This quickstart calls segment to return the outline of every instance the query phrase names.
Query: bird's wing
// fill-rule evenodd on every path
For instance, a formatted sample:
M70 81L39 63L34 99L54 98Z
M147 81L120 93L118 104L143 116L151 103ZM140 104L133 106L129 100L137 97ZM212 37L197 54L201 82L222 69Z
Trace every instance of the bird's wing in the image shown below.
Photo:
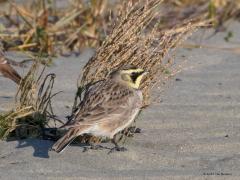
M75 127L83 125L91 125L96 124L113 119L120 119L117 117L122 117L123 114L127 114L132 107L130 106L134 105L133 101L134 99L134 95L133 91L122 85L109 81L105 82L105 81L98 85L97 85L88 92L86 94L79 110L73 122L69 123L66 127Z

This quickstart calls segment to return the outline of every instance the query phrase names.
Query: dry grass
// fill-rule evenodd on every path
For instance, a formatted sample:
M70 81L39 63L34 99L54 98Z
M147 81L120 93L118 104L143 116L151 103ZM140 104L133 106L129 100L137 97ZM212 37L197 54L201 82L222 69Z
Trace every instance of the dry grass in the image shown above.
M51 99L57 94L52 94L52 90L54 82L55 74L50 74L43 78L43 74L44 68L40 71L40 66L38 62L34 62L29 71L20 84L16 98L16 106L14 110L10 112L4 114L0 116L0 138L4 139L13 136L19 138L34 137L38 137L42 135L42 131L44 127L46 127L50 119L52 120L54 117L51 105Z
M0 28L0 40L4 42L5 49L28 51L39 53L42 55L62 55L67 56L73 53L78 54L82 47L99 47L106 36L112 28L112 23L118 15L117 12L125 7L126 2L143 5L147 1L139 1L134 0L122 2L123 1L116 1L113 7L107 0L91 0L87 3L83 0L68 0L67 6L61 9L56 7L57 0L47 1L49 0L32 0L30 4L24 5L17 4L12 1L8 1L9 6L9 10L5 12L0 12L0 17L5 23L1 23ZM240 4L239 0L202 0L198 1L192 0L173 0L169 1L164 1L164 5L166 8L161 9L164 19L162 16L161 28L168 28L172 25L177 24L176 20L181 21L198 16L205 16L206 19L210 18L214 18L216 27L220 26L228 19L234 17L239 17L240 8L239 5Z
M56 8L56 0L49 1L47 0L39 0L37 1L32 1L28 4L25 5L17 4L11 1L8 2L9 6L9 11L0 13L0 17L7 23L2 23L0 36L0 40L4 42L5 50L14 50L29 51L42 54L40 55L68 55L73 51L79 52L81 48L88 46L95 47L100 44L101 35L106 27L105 20L105 16L106 0L92 0L88 3L86 3L82 0L73 0L69 1L67 6L63 9Z

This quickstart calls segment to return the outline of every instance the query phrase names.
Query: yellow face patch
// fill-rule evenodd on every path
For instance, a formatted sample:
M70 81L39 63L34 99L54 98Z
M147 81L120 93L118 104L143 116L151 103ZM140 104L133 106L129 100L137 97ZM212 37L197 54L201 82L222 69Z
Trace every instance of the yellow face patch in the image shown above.
M139 69L135 69L123 70L122 69L121 74L131 74L135 72L136 73L141 73L142 72L143 74L144 70L140 68Z
M123 70L119 73L121 73L121 77L123 81L125 81L127 85L133 88L138 89L140 85L142 79L145 74L143 69L131 69L127 70Z

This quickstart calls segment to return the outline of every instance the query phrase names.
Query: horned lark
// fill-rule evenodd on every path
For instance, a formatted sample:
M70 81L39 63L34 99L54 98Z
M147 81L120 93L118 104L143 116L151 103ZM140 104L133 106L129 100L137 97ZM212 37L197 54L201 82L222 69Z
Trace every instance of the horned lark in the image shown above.
M3 76L12 80L16 83L19 84L21 80L21 76L13 69L4 57L2 53L0 51L0 71L3 75Z
M89 87L84 96L83 100L80 104L78 109L75 114L73 120L64 127L68 129L68 132L53 145L52 150L59 152L63 151L75 138L81 135L86 134L90 134L99 137L106 137L111 139L115 146L113 149L119 151L126 149L123 147L119 147L114 138L116 134L124 129L130 125L133 121L137 115L142 106L142 94L139 88L142 78L146 73L143 69L132 67L127 69L125 68L110 73L109 77L104 80L100 81Z

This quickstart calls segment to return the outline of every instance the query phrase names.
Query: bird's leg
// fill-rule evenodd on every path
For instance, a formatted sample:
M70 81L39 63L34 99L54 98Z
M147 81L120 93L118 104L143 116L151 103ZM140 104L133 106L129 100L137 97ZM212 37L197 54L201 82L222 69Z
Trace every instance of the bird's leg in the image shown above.
M96 145L91 143L91 144L88 145L90 146L84 147L83 152L85 152L91 149L92 150L100 150L105 149L107 148L99 144Z
M141 129L136 127L137 126L131 126L133 127L129 127L126 132L125 135L128 137L133 137L135 133L141 133Z
M110 141L116 146L112 148L108 153L109 154L115 151L124 151L128 150L124 147L120 147L117 143L115 139L115 137Z
M121 138L120 136L119 141L123 141L121 140L125 137L134 137L134 134L137 133L141 133L141 129L136 127L137 126L132 126L126 129L121 132ZM126 139L127 138L125 138L124 143Z
M105 147L99 144L95 145L96 144L91 144L90 147L90 149L96 150L100 149L104 149Z
M135 133L141 133L142 130L139 128L135 127L134 132Z
M131 126L128 128L128 130L129 132L133 134L136 133L141 133L141 129L139 128L135 125Z

